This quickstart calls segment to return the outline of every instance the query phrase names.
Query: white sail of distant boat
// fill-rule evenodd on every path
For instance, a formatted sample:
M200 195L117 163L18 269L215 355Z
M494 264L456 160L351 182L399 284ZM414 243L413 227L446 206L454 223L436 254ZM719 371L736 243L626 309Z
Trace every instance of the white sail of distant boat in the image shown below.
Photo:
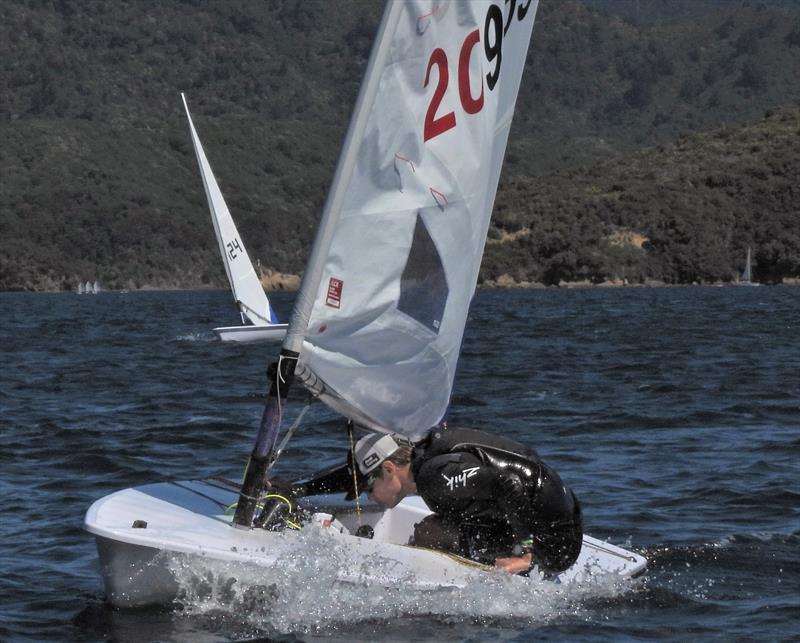
M89 294L92 290L92 286L91 282L87 281L86 281L84 285L84 293Z
M100 287L98 281L93 281L91 290L92 294L98 294L100 291Z
M231 327L218 327L213 330L222 341L248 342L269 340L278 341L283 338L287 325L279 322L250 259L208 161L190 115L185 95L181 94L189 126L193 144L208 202L212 222L228 280L236 303L239 309L243 325Z
M85 290L83 282L80 282L78 283L77 294L85 294Z
M747 250L745 267L738 281L733 283L742 286L759 286L758 282L753 282L752 277L751 248L748 246Z
M253 514L265 489L263 476L275 452L275 440L285 409L291 374L336 411L375 431L399 431L412 438L436 424L447 409L469 305L474 291L537 4L536 0L513 2L424 0L404 2L388 1L283 345L258 436L241 486L216 479L144 485L102 497L87 511L85 527L95 534L109 600L116 605L142 605L170 601L177 590L170 561L177 556L181 568L217 561L255 568L254 577L265 583L287 559L296 558L303 541L290 528L280 533L254 527ZM408 592L465 588L477 581L489 569L441 552L408 546L416 524L432 512L419 497L408 497L390 510L372 504L348 506L343 495L309 498L310 523L327 531L337 571L330 592L340 583L365 585L374 593L384 586ZM578 562L555 579L559 583L582 582L594 574L624 578L638 574L647 566L644 557L585 535ZM225 507L236 505L233 519L223 513Z

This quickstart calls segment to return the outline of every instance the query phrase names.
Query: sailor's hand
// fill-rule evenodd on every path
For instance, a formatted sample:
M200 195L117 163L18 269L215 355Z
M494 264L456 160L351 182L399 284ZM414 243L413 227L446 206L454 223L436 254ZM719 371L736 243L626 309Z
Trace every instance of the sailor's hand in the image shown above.
M522 556L502 558L495 559L495 566L511 574L516 574L527 571L530 569L532 562L532 555L529 553Z

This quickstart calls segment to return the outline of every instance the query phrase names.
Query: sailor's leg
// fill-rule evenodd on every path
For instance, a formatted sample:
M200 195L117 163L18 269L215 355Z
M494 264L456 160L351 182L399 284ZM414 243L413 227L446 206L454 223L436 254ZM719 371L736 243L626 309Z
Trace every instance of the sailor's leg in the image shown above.
M439 515L434 513L428 516L414 526L413 545L460 554L460 531L457 525L444 521Z

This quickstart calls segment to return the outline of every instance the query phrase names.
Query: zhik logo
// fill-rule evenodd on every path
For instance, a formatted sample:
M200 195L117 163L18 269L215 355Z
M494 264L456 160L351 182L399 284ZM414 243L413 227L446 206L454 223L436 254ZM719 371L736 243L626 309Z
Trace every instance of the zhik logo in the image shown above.
M481 467L471 467L473 468L468 468L459 474L454 476L447 476L444 474L441 475L445 478L448 488L452 491L459 486L466 486L467 479L468 479L476 475L480 468Z

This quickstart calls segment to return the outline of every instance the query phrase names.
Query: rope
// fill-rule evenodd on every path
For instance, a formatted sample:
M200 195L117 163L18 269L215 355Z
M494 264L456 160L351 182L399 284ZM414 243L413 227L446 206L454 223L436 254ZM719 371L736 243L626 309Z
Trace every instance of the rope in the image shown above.
M362 519L360 503L359 499L360 493L358 486L358 479L356 471L358 464L356 460L355 449L355 445L353 437L353 422L348 420L347 425L350 445L352 468L353 483L355 494L355 508L358 526L362 527Z
M295 429L299 425L310 406L311 401L308 401L301 411L293 424L287 431L283 439L275 451L267 468L268 472L273 466L282 453L286 445L292 436Z

